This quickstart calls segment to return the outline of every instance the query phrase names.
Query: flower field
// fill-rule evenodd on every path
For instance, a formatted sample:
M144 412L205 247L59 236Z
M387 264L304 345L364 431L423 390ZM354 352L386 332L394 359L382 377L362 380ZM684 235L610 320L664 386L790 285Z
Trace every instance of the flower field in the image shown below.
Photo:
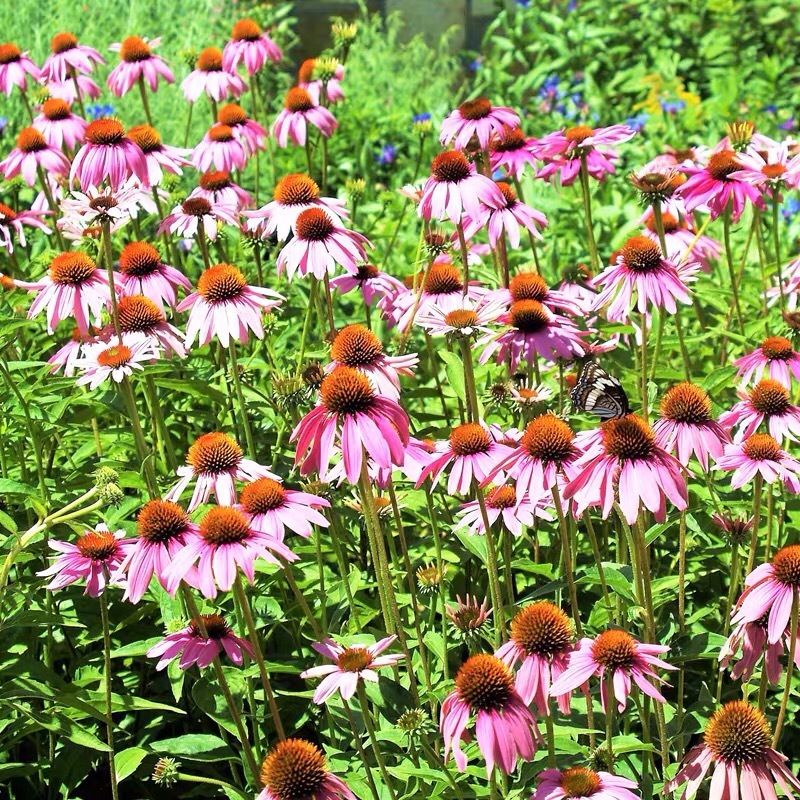
M260 800L529 800L772 799L800 796L800 542L795 529L800 491L800 207L793 18L764 4L646 4L498 2L480 52L453 57L446 36L437 48L401 35L401 17L332 18L325 50L296 64L298 25L292 4L208 4L203 13L158 11L142 0L125 15L25 26L7 14L0 50L0 404L0 799L253 798Z

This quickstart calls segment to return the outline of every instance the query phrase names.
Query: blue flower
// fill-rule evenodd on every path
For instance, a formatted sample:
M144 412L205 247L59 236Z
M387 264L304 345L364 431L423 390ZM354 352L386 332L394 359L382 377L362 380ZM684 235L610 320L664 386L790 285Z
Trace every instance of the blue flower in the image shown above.
M762 111L771 114L775 114L777 111L777 104L769 104L759 109Z
M469 69L474 72L478 70L482 65L483 58L481 55L469 64Z
M662 100L660 104L663 111L668 114L674 114L686 108L686 102L682 100Z
M632 129L637 132L641 131L650 117L647 113L641 113L627 119L625 124Z
M515 0L516 4L522 7L526 8L530 6L530 0Z
M376 155L376 162L382 165L388 165L393 162L397 152L396 147L390 144L386 144L382 149L379 154Z
M782 130L789 131L794 130L796 126L796 121L794 117L790 117L784 122L778 125L778 128Z
M424 122L430 120L432 116L430 112L422 112L422 113L414 115L412 121L416 123Z
M4 132L8 125L8 118L4 116L3 116L1 117L0 118L0 136L2 136L3 132Z
M800 200L793 198L789 198L784 204L781 210L782 215L788 223L794 215L800 211Z
M576 10L578 5L577 0L569 0L569 1L566 8L567 12L572 12Z
M107 104L104 105L97 104L93 105L87 106L87 112L91 115L93 120L113 115L115 110L113 105Z

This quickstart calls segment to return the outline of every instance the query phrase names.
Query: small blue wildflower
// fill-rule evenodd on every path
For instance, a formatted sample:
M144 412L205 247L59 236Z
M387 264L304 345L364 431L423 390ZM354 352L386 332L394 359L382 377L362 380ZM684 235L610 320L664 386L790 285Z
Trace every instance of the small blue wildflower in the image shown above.
M786 201L781 209L781 212L785 221L788 222L792 219L792 217L800 211L800 201L796 198L791 198Z
M4 116L3 116L1 117L0 118L0 135L1 137L8 125L8 118Z
M481 56L472 61L469 65L469 69L474 72L479 70L482 65L483 57Z
M794 130L796 126L796 121L794 117L790 117L784 122L778 125L778 128L782 130L789 131Z
M761 111L766 113L773 114L777 113L777 104L768 104L760 109Z
M430 120L432 116L430 112L422 112L422 113L414 115L412 119L413 122L416 123L424 122Z
M393 162L397 152L396 147L390 144L386 144L382 149L379 154L376 155L376 161L382 165L388 165Z
M664 113L671 114L675 114L681 110L685 109L686 105L685 101L679 99L677 100L662 100L660 104Z
M98 104L87 106L87 112L91 115L93 120L105 117L108 117L114 114L114 106L109 104L102 105Z
M649 118L648 113L641 113L627 119L625 124L636 132L639 132L644 129L645 125Z
M577 0L569 0L569 1L566 8L567 12L572 12L576 10L578 5Z
M501 169L496 169L492 174L492 180L495 181L506 180L508 176L505 171Z
M516 4L519 6L526 8L530 6L530 0L515 0Z
M560 79L558 75L550 75L544 81L539 91L539 96L543 98L551 98L563 96L563 92L559 90Z

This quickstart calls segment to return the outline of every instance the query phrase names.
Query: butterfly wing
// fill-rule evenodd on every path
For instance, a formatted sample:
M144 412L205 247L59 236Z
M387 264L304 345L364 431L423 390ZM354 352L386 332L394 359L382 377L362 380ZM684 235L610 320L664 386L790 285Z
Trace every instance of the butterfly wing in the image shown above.
M570 394L570 398L574 407L594 414L605 420L624 416L630 412L629 402L626 394L619 381L608 373L595 362L588 362L583 369L575 386Z

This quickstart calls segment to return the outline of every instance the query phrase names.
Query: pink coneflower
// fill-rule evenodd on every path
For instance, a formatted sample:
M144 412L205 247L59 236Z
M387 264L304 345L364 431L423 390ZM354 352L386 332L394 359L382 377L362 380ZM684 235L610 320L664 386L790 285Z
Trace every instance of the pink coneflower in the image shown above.
M259 230L263 239L276 233L279 241L285 241L292 234L299 215L304 211L314 208L320 208L328 212L334 220L341 221L349 215L342 201L335 198L321 198L319 187L313 179L303 173L293 173L285 176L279 180L274 189L273 201L254 211L245 213L248 230Z
M416 483L419 478L423 468L429 464L437 455L435 451L435 443L431 439L420 440L410 436L408 443L405 448L405 457L402 465L398 465L401 471L409 481Z
M190 193L189 197L200 197L206 199L212 206L219 205L225 205L232 209L234 213L240 213L244 209L252 205L253 201L251 195L231 180L230 173L223 171L209 171L200 176L199 185Z
M665 242L667 250L665 258L669 263L676 264L697 262L706 273L710 271L712 263L718 261L722 254L722 245L716 240L704 234L698 235L689 224L688 217L667 212L662 212L662 219ZM656 228L654 215L645 213L645 227L643 234L655 242L659 242L659 236Z
M465 227L464 234L467 239L471 238L485 226L487 229L489 241L492 247L497 247L498 241L505 235L511 248L518 248L520 243L521 228L528 230L538 239L542 239L539 229L547 227L547 218L543 213L519 201L513 186L501 180L495 184L503 196L504 202L501 207L489 209L488 215L478 220L469 219Z
M773 198L784 186L795 190L800 184L800 154L790 158L789 147L786 142L773 144L764 150L753 146L749 147L746 152L737 154L737 160L742 168L731 174L731 178L745 181L756 187L768 192Z
M600 426L600 436L596 447L592 447L576 464L577 475L569 481L563 493L564 499L574 498L577 516L590 506L601 506L603 519L608 517L616 500L629 524L635 524L642 505L653 513L659 523L666 519L666 498L680 511L687 507L688 497L683 468L679 461L657 445L655 433L647 422L636 415L629 414L623 417L606 421Z
M422 195L418 208L419 215L428 221L448 219L454 224L459 224L465 214L469 217L473 224L485 222L489 209L500 209L506 207L506 200L501 191L493 181L477 172L474 165L469 163L463 153L456 151L446 151L436 156L432 161L431 174L422 191Z
M328 105L343 101L345 96L341 86L345 71L345 67L341 64L336 64L331 77L324 81L315 77L318 59L312 58L303 61L298 71L298 85L312 93L317 101L324 88Z
M515 479L520 503L526 497L530 502L537 503L550 495L560 476L575 477L578 471L576 464L582 453L575 443L575 434L567 423L550 412L537 417L528 424L518 444L506 457L495 462L486 480L493 480L497 474L506 473Z
M129 36L120 43L111 44L109 50L119 53L121 61L109 74L107 84L114 95L120 98L133 88L141 78L147 83L151 91L157 91L159 77L170 83L174 82L174 75L160 56L154 54L152 50L160 45L161 37L150 40L136 36Z
M94 261L83 252L68 252L59 254L52 259L47 275L35 283L17 282L18 287L39 293L28 311L28 318L32 319L46 308L48 332L52 333L60 321L69 317L74 317L79 330L83 335L88 335L90 316L95 326L99 327L101 311L111 302L107 271L97 269Z
M88 46L79 44L77 37L69 32L61 32L52 37L51 44L51 53L45 60L42 66L40 80L47 84L64 82L69 80L78 73L91 74L96 65L106 64L105 60L97 50Z
M123 248L119 258L120 280L121 289L127 294L141 294L148 298L163 310L165 305L174 308L176 301L177 288L181 288L188 292L192 287L189 279L176 269L163 263L159 254L154 246L146 242L131 242Z
M120 329L124 339L125 334L137 334L148 338L157 350L163 349L166 356L176 355L180 358L186 358L186 353L183 343L184 336L179 330L166 321L163 310L150 299L140 294L130 294L120 298L117 305L117 312ZM113 330L113 326L109 326L109 330Z
M562 280L558 287L558 293L575 304L578 309L577 313L587 316L591 316L597 291L595 287L592 272L586 264L575 264L564 268L561 276Z
M40 131L48 145L57 149L65 147L71 150L79 143L84 141L84 133L88 125L84 119L72 113L69 106L65 101L55 98L50 98L41 105L41 113L33 120L33 127Z
M159 659L155 670L162 670L180 654L179 669L186 670L195 664L201 669L207 667L224 651L235 666L242 666L244 652L254 659L254 653L251 643L235 635L225 620L216 614L201 614L200 619L205 630L205 636L197 621L193 620L184 628L167 636L147 651L146 657Z
M507 775L513 771L519 758L529 762L534 755L541 738L533 715L516 690L512 672L498 657L486 654L478 654L469 658L458 670L455 680L456 688L443 702L440 717L440 729L444 739L444 760L447 761L451 749L458 769L462 772L466 770L467 758L461 747L461 741L467 739L467 727L473 713L476 717L475 732L479 748L486 762L487 772L490 776L496 765Z
M536 518L551 520L550 516L545 510L545 503L532 501L519 495L514 485L507 484L487 489L485 495L486 518L491 527L500 519L503 528L515 536L521 536L525 528L533 526ZM465 529L471 535L484 535L486 531L483 515L478 500L462 504L457 516L457 523L453 530Z
M468 296L461 296L453 308L446 309L434 304L427 304L423 312L416 315L415 323L427 331L431 336L444 335L455 337L471 337L482 333L487 334L491 333L489 325L495 321L503 310L500 303L481 300L474 300Z
M398 654L380 656L396 639L396 635L392 635L368 646L363 645L341 646L331 639L326 639L322 642L312 644L313 649L335 664L326 664L311 668L301 673L300 677L306 679L325 677L314 692L313 701L318 704L324 704L337 690L345 701L351 699L356 692L360 680L377 683L379 678L375 670L394 665L404 657Z
M443 121L441 126L440 143L445 146L453 140L453 146L458 150L465 150L474 136L482 149L488 147L492 134L502 134L505 128L515 128L519 126L519 116L512 109L505 107L493 107L488 99L481 97L464 102Z
M737 375L745 386L752 380L759 382L766 371L771 379L780 383L789 389L791 385L791 376L800 382L800 354L794 351L792 341L783 337L776 336L766 338L756 350L734 361L733 365L739 368Z
M131 548L135 545L134 540L126 540L124 529L113 533L103 524L98 524L93 531L85 531L74 544L57 540L49 540L49 546L59 554L49 567L36 574L43 577L55 576L46 588L50 590L59 589L82 579L86 580L85 594L95 598L101 595L109 582L110 575L114 573Z
M316 495L285 488L282 484L269 478L261 478L244 486L241 493L239 503L236 507L244 512L248 517L251 528L283 541L286 528L303 537L310 537L312 533L312 526L329 527L329 522L318 509L331 507L329 501Z
M252 155L258 150L265 150L268 133L266 129L258 123L248 118L243 108L235 103L229 103L220 108L217 117L218 123L230 127L235 138L244 142L248 155Z
M627 321L636 299L635 306L640 313L646 313L656 308L663 308L672 315L677 311L676 300L689 305L690 300L686 285L677 268L663 257L659 244L647 237L639 235L628 240L621 250L615 265L608 267L594 279L594 284L606 287L595 297L594 308L599 310L608 304L606 315L609 321Z
M127 577L125 594L123 598L135 604L139 602L144 595L154 574L162 587L166 588L165 571L174 557L185 545L186 534L195 527L186 513L181 507L172 502L154 499L141 508L137 518L137 538L114 574L114 580L121 576ZM196 576L189 576L185 579L193 586L197 587Z
M738 222L748 199L759 209L765 209L765 202L759 189L747 182L733 177L733 174L741 169L739 155L735 151L726 149L712 153L706 167L687 170L692 174L686 182L675 191L683 199L687 210L691 212L702 205L708 208L712 219L719 217L730 204L733 223Z
M70 172L70 183L75 183L76 177L82 190L86 191L89 186L99 187L106 179L115 191L133 175L140 181L145 188L149 186L147 162L141 148L126 136L125 129L117 119L103 118L88 124L85 133L85 143L75 156Z
M210 509L203 517L197 526L186 533L184 547L177 552L163 574L166 580L166 590L174 595L185 576L193 573L193 567L197 564L197 585L204 597L214 599L217 595L217 589L226 592L232 588L240 567L250 582L254 582L255 560L260 557L272 564L281 565L279 557L291 563L298 557L278 539L251 528L247 515L235 507L218 506Z
M607 174L612 174L615 170L614 162L619 158L614 146L628 141L635 135L635 131L626 125L615 125L608 127L594 129L585 125L580 125L549 134L537 141L534 152L537 157L547 162L537 176L547 179L558 173L562 185L571 185L579 175L582 159L585 158L588 175L601 182Z
M683 382L671 388L663 397L661 403L661 417L652 425L656 436L656 444L668 452L676 452L678 460L686 467L692 455L696 456L704 472L708 472L709 454L716 462L723 453L725 445L730 442L730 437L723 427L711 418L711 401L704 389L688 382Z
M510 360L510 369L514 371L523 359L531 365L540 356L551 363L559 359L571 361L586 354L586 347L582 339L584 335L570 318L553 314L546 306L535 300L521 300L513 303L508 312L500 317L498 322L509 326L503 333L484 336L477 344L485 345L478 362L484 364L494 355L499 364Z
M534 153L535 139L527 138L521 129L515 127L511 128L505 126L490 140L490 162L492 173L502 168L519 180L522 176L527 166L536 169L536 159Z
M668 646L642 643L623 630L611 629L600 634L594 639L582 638L576 649L569 655L566 669L553 683L550 689L550 696L557 696L573 690L583 685L593 676L597 676L601 683L601 704L604 712L609 706L607 670L612 677L613 691L619 713L625 709L630 692L632 680L644 693L658 702L665 703L665 699L650 680L665 683L656 673L654 668L669 670L677 669L657 657L671 650Z
M5 179L9 180L20 174L29 186L35 186L40 168L45 174L58 175L66 175L69 171L69 161L60 150L48 144L43 134L34 127L26 127L21 130L17 138L16 146L0 164L0 168L3 172Z
M63 345L49 358L47 363L50 364L50 374L56 374L62 369L65 377L72 377L77 369L77 363L81 355L82 344L97 341L97 337L91 337L82 335L76 327L73 331L70 339Z
M204 48L198 56L195 69L182 81L181 87L185 99L194 104L204 94L214 101L219 102L230 96L237 98L246 90L247 86L240 76L234 72L228 72L223 69L223 60L222 51L214 47Z
M182 175L182 166L188 166L191 162L185 157L190 154L192 150L164 145L157 130L149 125L138 125L129 129L127 133L128 138L136 144L144 154L147 170L149 185L156 186L160 184L165 171L174 175Z
M233 129L229 126L216 122L206 133L201 141L194 149L192 157L192 162L199 171L204 172L213 169L230 172L242 169L247 162L248 152L244 141L234 136Z
M596 772L590 769L581 767L572 767L562 771L555 769L548 769L538 775L538 787L529 800L568 800L572 798L596 798L596 800L640 800L640 795L631 791L639 788L635 782L621 776L602 771Z
M473 480L479 484L486 480L495 464L509 455L511 451L509 447L494 440L484 423L465 423L455 427L447 440L438 443L436 448L439 455L424 467L416 484L417 489L429 476L432 481L432 487L436 485L443 474L449 468L447 490L449 495L466 494L472 486Z
M534 300L545 306L551 311L561 311L569 315L579 316L583 313L580 304L572 297L564 291L551 289L546 282L537 272L521 272L512 277L507 288L501 288L488 293L487 298L497 299L507 308L515 302L523 300ZM594 298L594 293L590 292L590 297Z
M769 800L776 797L775 784L789 797L800 791L800 782L786 765L786 758L770 747L771 729L762 711L745 701L737 700L726 703L716 711L705 727L704 743L693 748L686 754L675 777L665 785L664 790L671 793L686 784L679 800L692 800L713 764L715 765L708 800L732 800L740 796L744 800Z
M347 273L333 278L330 282L331 288L335 290L342 295L359 288L366 306L373 306L377 300L379 306L385 298L394 298L396 294L405 290L404 284L400 281L387 273L381 271L375 266L371 264L362 264L357 267L356 274Z
M106 342L100 341L83 345L81 358L76 361L75 365L82 373L76 382L78 386L88 384L90 390L94 390L105 381L121 382L132 375L134 370L143 370L146 364L158 358L158 352L152 339L143 335L123 334L121 340L115 336Z
M340 366L348 366L361 372L369 378L376 392L393 400L400 400L400 376L412 377L419 360L416 354L408 354L393 357L384 355L382 342L372 331L360 324L353 324L344 327L336 335L331 345L331 361L324 370L327 374Z
M739 443L753 434L764 423L768 429L770 435L780 443L786 438L796 441L800 435L800 408L791 405L789 389L780 382L767 378L759 381L749 392L739 391L740 402L736 404L729 410L720 415L719 422L722 427L730 431L739 427L733 438L734 443Z
M101 96L102 91L95 81L88 77L83 75L77 75L73 80L69 80L62 82L51 82L47 84L46 88L51 97L62 100L68 104L71 105L77 101L80 93L80 99L97 99Z
M186 297L177 307L178 312L191 309L186 328L186 343L189 347L197 336L201 346L209 343L215 335L223 346L227 348L231 340L247 343L249 330L260 340L264 334L262 320L263 312L277 307L284 298L272 289L248 285L242 272L232 264L215 264L203 272L199 278L196 291Z
M259 778L264 787L255 800L306 800L311 797L315 800L356 800L355 796L341 779L331 774L321 750L316 746L304 740L293 738L281 741L273 747L264 760Z
M293 87L287 92L284 108L279 114L272 126L271 131L280 147L287 147L289 140L298 146L303 147L306 143L308 125L317 128L322 136L329 138L338 126L338 122L329 110L315 102L310 92L299 87Z
M511 639L499 648L495 654L512 670L521 659L522 663L516 674L516 690L526 705L535 704L539 715L550 716L549 692L552 684L566 669L569 655L574 649L573 641L574 631L572 621L559 607L548 601L535 601L521 609L511 621ZM570 711L571 690L557 697L558 706L562 713L568 715Z
M739 544L749 540L754 521L752 516L748 518L736 516L729 514L714 513L711 517L713 524L719 528L725 535L728 541L732 543Z
M343 365L324 378L320 387L320 404L303 418L293 431L290 441L297 441L295 464L302 462L300 473L306 475L313 471L318 472L320 480L325 480L334 447L334 441L338 439L342 454L347 480L354 484L359 481L364 455L371 457L378 467L386 469L403 464L405 457L404 449L409 440L408 417L396 401L376 394L367 375Z
M260 70L267 60L277 63L282 60L282 52L272 39L268 36L254 20L247 18L236 22L233 27L230 41L225 46L223 52L223 69L229 72L235 72L240 62L244 64L249 76Z
M731 487L736 490L749 482L758 474L768 483L772 484L779 479L793 492L800 493L800 462L788 455L774 438L767 434L755 433L742 442L726 445L723 455L718 460L717 465L720 470L733 471Z
M743 622L755 622L767 618L767 641L773 645L786 635L786 630L789 625L792 606L800 586L800 545L788 545L777 551L769 563L759 565L745 579L746 589L740 598L732 618L733 625L737 625Z
M320 207L313 207L303 211L297 216L294 227L294 238L282 248L277 259L277 267L279 276L286 269L289 281L298 271L302 277L309 273L321 281L328 274L333 274L337 263L353 275L357 272L357 264L367 260L365 247L373 247L367 238L359 233L343 228L337 218Z
M741 621L734 629L720 650L718 659L721 671L728 668L741 649L741 656L731 670L731 677L735 680L749 681L760 659L764 656L764 670L770 683L775 686L780 682L783 669L780 660L786 648L790 646L790 628L786 629L783 636L773 643L767 642L767 632L768 618L765 616L756 621ZM795 647L795 666L800 667L800 648ZM800 634L797 639L800 643Z
M199 232L211 241L216 239L220 223L226 223L237 227L237 221L235 212L232 208L220 203L214 205L205 198L196 196L188 198L173 208L171 213L162 222L157 233L167 231L183 238L196 238Z
M25 225L39 229L49 235L51 230L40 217L46 216L49 212L29 210L15 211L3 203L0 203L0 248L4 249L10 256L14 250L13 231L20 246L26 247L27 242L24 230Z
M0 89L10 98L15 86L26 92L28 87L27 80L27 74L38 82L41 76L41 72L34 62L28 56L28 51L23 52L14 43L2 43L0 47Z
M213 490L216 502L222 506L232 506L236 501L235 480L250 482L260 478L280 479L265 467L252 460L244 458L242 450L234 439L221 432L213 432L200 435L190 447L186 458L187 466L179 467L177 471L179 480L163 499L176 502L192 481L197 480L187 511L191 514L199 505L206 504Z

